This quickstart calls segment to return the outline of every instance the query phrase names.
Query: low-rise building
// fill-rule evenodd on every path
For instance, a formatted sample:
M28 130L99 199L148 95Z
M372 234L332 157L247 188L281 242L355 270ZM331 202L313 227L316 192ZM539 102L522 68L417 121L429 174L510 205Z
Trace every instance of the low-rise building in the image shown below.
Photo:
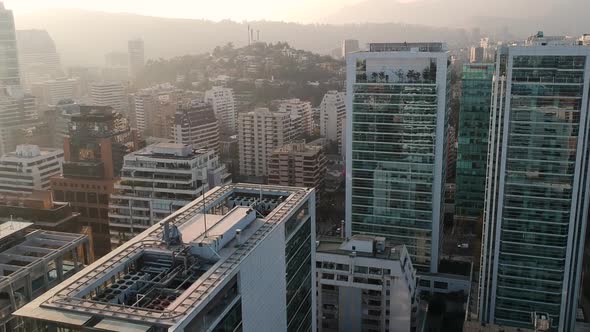
M16 151L0 156L0 193L30 193L34 190L50 190L50 178L61 174L64 160L64 151L60 149L48 148L40 148L35 145L18 145Z
M316 266L318 285L317 299L319 323L318 332L357 331L380 331L401 332L411 331L414 313L417 309L416 272L404 245L392 247L385 243L385 238L360 235L356 235L347 240L340 238L320 238L316 247Z

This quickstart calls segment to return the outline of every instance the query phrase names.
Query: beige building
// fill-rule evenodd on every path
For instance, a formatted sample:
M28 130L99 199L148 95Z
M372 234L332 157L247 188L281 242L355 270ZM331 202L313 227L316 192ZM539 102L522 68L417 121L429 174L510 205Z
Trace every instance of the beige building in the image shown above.
M291 143L283 146L275 150L271 155L268 166L268 183L275 185L316 188L316 202L319 202L324 188L326 171L326 158L324 153L322 147L309 145L304 143Z
M238 139L240 170L240 174L246 176L263 177L268 175L268 162L274 150L292 141L296 131L293 127L290 112L272 112L266 108L258 108L253 111L239 114L238 123Z
M279 103L279 111L289 112L293 120L297 119L298 124L301 128L301 132L308 135L312 135L314 130L313 117L313 112L311 103L307 101L303 101L294 97L293 99L281 100Z
M182 106L176 111L173 130L173 136L175 143L191 145L196 149L210 149L219 152L219 126L213 110L211 106L203 103L191 102Z

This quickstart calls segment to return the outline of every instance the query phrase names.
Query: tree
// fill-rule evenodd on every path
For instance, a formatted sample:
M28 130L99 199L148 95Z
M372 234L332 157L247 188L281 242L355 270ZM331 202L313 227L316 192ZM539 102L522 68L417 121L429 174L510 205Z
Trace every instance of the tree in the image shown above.
M373 72L372 74L371 72L372 82L376 82L377 80L378 74L375 72Z
M385 74L384 72L380 72L378 73L380 81L383 82L385 79Z

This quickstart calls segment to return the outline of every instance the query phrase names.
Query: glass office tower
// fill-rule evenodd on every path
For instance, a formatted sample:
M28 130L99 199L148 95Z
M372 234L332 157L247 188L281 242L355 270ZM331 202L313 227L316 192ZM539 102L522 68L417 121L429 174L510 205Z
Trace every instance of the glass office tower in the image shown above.
M574 327L588 209L587 193L589 189L588 94L590 87L590 48L583 46L544 44L542 34L532 46L505 48L499 51L494 81L490 136L488 176L480 277L479 314L481 322L517 327L532 328L541 320L550 325L552 331L573 331Z
M492 91L492 79L494 75L494 64L473 63L475 64L463 64L461 105L459 115L458 150L456 173L455 220L471 220L476 221L483 215L485 190L488 143L490 110Z
M440 227L443 216L443 205L445 170L445 151L448 114L449 58L443 44L439 43L370 44L370 51L353 53L347 56L347 127L346 178L346 235L365 234L385 237L394 244L405 244L411 256L413 265L420 271L436 272L439 258Z
M4 4L0 1L0 86L13 86L20 85L20 81L17 48L14 19L12 11L5 9Z

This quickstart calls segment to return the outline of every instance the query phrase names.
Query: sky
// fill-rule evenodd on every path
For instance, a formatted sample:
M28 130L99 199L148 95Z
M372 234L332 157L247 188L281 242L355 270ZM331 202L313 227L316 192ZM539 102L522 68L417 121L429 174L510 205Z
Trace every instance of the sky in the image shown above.
M39 9L56 8L73 8L111 12L123 12L162 17L220 20L231 19L236 21L266 19L300 22L312 22L345 6L360 2L363 0L168 0L164 1L160 0L4 0L6 8L13 10L16 15L28 13ZM405 2L414 0L401 0Z

